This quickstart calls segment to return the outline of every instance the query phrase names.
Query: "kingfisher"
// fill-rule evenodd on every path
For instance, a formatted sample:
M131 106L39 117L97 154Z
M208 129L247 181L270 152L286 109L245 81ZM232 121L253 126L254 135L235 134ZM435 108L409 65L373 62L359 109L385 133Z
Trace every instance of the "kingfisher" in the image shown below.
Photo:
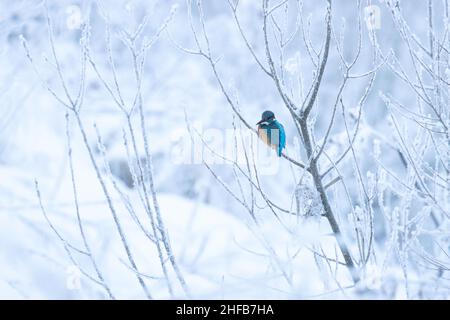
M266 144L270 147L276 150L278 156L281 157L282 151L285 147L286 143L286 137L284 128L282 124L276 120L273 112L269 110L262 112L261 120L256 124L258 125L257 132L260 139Z

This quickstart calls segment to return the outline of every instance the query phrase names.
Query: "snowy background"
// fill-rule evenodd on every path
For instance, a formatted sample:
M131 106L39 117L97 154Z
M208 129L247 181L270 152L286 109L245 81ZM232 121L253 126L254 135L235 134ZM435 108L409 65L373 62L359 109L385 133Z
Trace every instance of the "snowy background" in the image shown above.
M318 163L320 173L332 168L323 179L328 199L356 266L357 284L347 268L310 174L295 164L268 151L268 158L245 161L266 148L254 139L246 140L234 155L235 132L254 137L230 106L238 106L238 113L253 127L265 109L273 110L287 131L287 155L303 164L308 161L296 123L274 83L257 62L268 69L264 37L262 1L240 0L236 10L238 25L232 11L236 0L205 0L200 8L196 1L92 0L0 0L0 299L118 299L173 298L228 299L448 299L450 295L450 120L449 95L450 71L449 4L447 0L407 1L332 0L330 49L320 89L308 123L316 147L327 141ZM308 89L317 77L317 63L322 60L326 33L327 1L271 1L267 33L276 69L284 90L299 107L308 99ZM349 73L352 77L340 90L345 73L343 61L349 63L359 57ZM127 110L136 106L128 115L119 108L122 99ZM231 147L231 162L220 159ZM75 112L63 104L71 105L67 93L76 103ZM333 164L348 147L352 147L333 169ZM130 127L134 129L136 147L134 151ZM147 170L151 155L152 178ZM169 258L171 251L179 271ZM211 55L214 68L205 56ZM137 51L137 66L132 64ZM205 54L198 54L199 44Z

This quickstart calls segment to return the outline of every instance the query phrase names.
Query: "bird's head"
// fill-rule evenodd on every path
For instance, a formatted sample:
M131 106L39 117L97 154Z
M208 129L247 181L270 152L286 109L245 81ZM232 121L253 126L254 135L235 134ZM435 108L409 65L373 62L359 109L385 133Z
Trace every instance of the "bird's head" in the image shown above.
M266 123L267 124L276 118L273 112L269 110L267 110L262 113L261 120L256 124L258 125Z

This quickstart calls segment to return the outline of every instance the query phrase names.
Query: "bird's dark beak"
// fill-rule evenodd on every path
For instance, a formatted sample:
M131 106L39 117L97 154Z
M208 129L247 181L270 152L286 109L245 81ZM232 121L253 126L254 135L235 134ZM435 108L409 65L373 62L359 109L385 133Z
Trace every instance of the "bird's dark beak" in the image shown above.
M255 124L258 125L259 125L265 120L264 119L260 120L260 121Z

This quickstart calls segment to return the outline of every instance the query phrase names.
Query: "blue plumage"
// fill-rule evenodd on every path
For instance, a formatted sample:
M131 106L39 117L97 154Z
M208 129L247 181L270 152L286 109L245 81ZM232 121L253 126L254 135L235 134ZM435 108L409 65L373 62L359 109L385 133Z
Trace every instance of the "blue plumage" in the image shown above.
M281 157L282 152L285 147L286 143L286 136L284 128L282 124L276 120L273 112L269 111L264 111L262 115L261 120L257 123L258 127L258 135L265 144L277 151L277 156Z

